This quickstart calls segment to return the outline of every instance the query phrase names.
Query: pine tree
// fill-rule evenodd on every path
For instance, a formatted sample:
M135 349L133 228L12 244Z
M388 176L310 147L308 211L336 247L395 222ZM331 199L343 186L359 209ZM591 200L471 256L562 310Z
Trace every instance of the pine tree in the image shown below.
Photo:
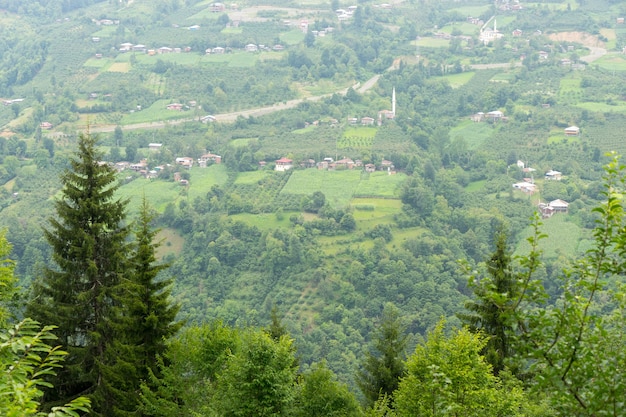
M55 333L64 350L68 352L65 366L58 374L53 388L46 393L45 400L48 404L60 403L80 395L89 394L93 400L95 412L107 416L107 409L112 403L106 384L107 353L115 338L120 336L114 332L117 298L115 293L127 268L128 239L129 229L124 225L127 202L116 198L117 181L115 171L107 165L100 163L101 154L97 149L97 140L89 134L79 136L78 149L71 161L71 168L62 174L62 197L55 202L56 216L49 220L50 226L43 232L53 251L53 259L57 266L46 270L42 279L34 285L34 297L28 305L28 315L42 323L56 325Z
M512 270L512 262L511 255L507 248L507 237L505 232L497 231L495 238L495 250L488 260L486 266L488 275L479 281L471 277L470 285L473 290L476 299L467 302L465 307L469 312L457 315L467 325L471 331L481 331L489 337L483 353L493 368L494 374L498 375L505 366L505 359L511 356L511 340L513 329L512 307L519 295L515 277Z
M405 366L404 362L407 339L399 315L398 309L392 304L387 304L383 311L380 325L374 337L372 351L367 352L362 368L358 373L357 383L366 399L368 407L373 406L380 396L391 396L398 387L399 381L404 374Z
M124 337L117 340L112 350L111 361L115 364L109 369L111 385L110 389L117 399L114 411L116 415L134 414L140 404L139 390L141 382L160 378L160 370L157 358L166 352L166 340L175 334L183 324L175 321L180 306L170 303L170 293L171 279L159 279L159 273L169 266L157 263L156 252L161 243L154 241L159 229L152 229L153 214L144 198L135 230L136 244L129 262L129 279L122 282L120 286L120 297L122 301L116 326Z

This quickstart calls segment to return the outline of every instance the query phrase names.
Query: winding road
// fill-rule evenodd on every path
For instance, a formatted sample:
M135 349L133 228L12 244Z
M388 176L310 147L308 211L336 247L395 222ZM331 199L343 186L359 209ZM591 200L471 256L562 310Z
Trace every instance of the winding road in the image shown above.
M291 100L269 106L214 115L217 122L234 122L239 116L248 117L252 116L256 117L287 109L294 108L299 104L306 101L318 101L324 98L337 94L345 95L348 91L348 87L333 93ZM160 121L131 124L123 126L123 130L154 129L195 121L195 118L185 118L166 121ZM604 48L588 46L590 50L590 54L580 58L583 62L590 63L604 56L608 52ZM475 64L469 67L478 70L483 69L506 68L521 66L521 62L509 63ZM362 84L358 83L351 87L360 93L364 93L369 90L376 84L381 75L375 75ZM93 133L106 133L115 131L116 125L93 125L89 127L89 131ZM389 70L395 69L392 66Z
M216 122L234 122L239 116L248 117L252 116L256 117L279 111L296 107L299 104L306 101L318 101L324 98L332 96L332 94L339 94L344 95L348 92L348 87L333 93L291 100L264 107L214 115ZM122 126L123 130L153 129L157 129L198 120L195 118L185 118L166 121L160 121L131 124ZM358 83L351 87L360 93L364 93L373 87L381 76L375 75L362 84ZM116 125L91 125L88 130L92 133L108 133L115 131Z

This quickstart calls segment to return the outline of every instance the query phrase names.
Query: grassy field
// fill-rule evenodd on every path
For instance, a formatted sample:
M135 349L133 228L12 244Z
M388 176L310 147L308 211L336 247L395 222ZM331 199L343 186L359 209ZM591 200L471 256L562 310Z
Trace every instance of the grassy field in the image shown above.
M544 257L551 258L557 257L560 253L570 258L579 253L579 243L582 237L582 231L576 224L569 222L567 214L557 214L550 218L543 220L543 224L541 228L541 232L547 234L548 237L540 240L539 247L544 253ZM532 230L529 226L522 234L521 242L515 250L515 255L522 255L527 254L530 249L530 244L525 240L532 234Z
M168 255L172 255L177 256L182 252L184 241L183 237L174 229L169 228L165 228L160 230L156 237L156 242L161 242L161 246L157 248L156 255L157 258L162 259Z
M465 72L438 77L434 77L448 81L452 88L458 88L468 83L475 74L476 73L472 71L467 71L469 72Z
M89 58L83 65L86 67L88 67L100 69L104 69L110 65L112 61L109 59L103 58L99 59L93 58Z
M207 168L192 168L190 172L190 183L188 191L188 196L191 201L197 197L204 197L213 185L221 185L226 183L228 176L225 165L220 164L209 165Z
M476 17L481 15L486 12L490 9L490 5L484 5L480 6L467 6L452 8L447 11L449 12L455 11L462 15L467 16L471 16Z
M608 113L618 113L622 114L626 113L626 103L621 102L614 104L591 102L577 103L576 106L587 110L595 112Z
M165 53L163 54L157 54L152 56L145 54L139 54L136 56L138 62L145 64L155 64L159 60L166 62L171 62L182 65L194 65L198 64L203 57L195 53Z
M450 130L450 138L454 140L459 137L463 138L470 149L475 149L482 145L485 141L489 139L493 133L493 127L488 123L476 123L466 118Z
M483 190L486 183L486 180L481 180L479 181L475 181L468 184L464 189L468 192L474 192L481 191Z
M326 197L326 201L334 207L346 207L349 203L361 179L361 170L355 170L327 171L322 171L314 169L307 169L303 170L297 170L292 173L290 179L281 191L282 194L310 195L317 191L323 192Z
M124 115L122 119L122 125L129 124L150 122L160 120L174 120L176 119L193 117L193 112L170 110L166 108L167 104L171 104L171 100L166 100L164 99L155 101L150 107L136 112Z
M263 231L281 228L289 228L291 225L289 218L292 213L286 212L282 215L282 220L278 220L277 216L273 213L255 214L243 213L231 215L229 216L232 220L241 221L251 226L255 226Z
M130 63L120 62L113 62L106 70L110 72L115 72L126 73L130 71L131 67Z
M259 138L239 138L230 141L229 144L234 147L242 147L247 145L251 140L255 140Z
M153 180L148 180L144 178L137 178L130 182L125 184L119 188L117 193L120 198L129 199L129 213L131 217L137 214L140 208L144 196L150 206L159 212L163 212L167 204L171 202L175 203L181 198L183 189L178 183Z
M377 224L391 224L394 222L393 218L394 214L398 213L401 209L402 204L400 200L396 199L364 198L356 198L351 199L350 206L353 210L353 214L359 230L368 230L372 228Z
M498 82L503 83L501 82L508 83L515 79L515 74L516 73L507 71L508 72L501 72L494 75L490 80L490 82Z
M304 40L305 34L300 30L297 29L289 31L280 33L279 37L280 41L287 45L294 45L300 43Z
M454 31L460 31L464 35L473 35L479 32L480 26L476 25L466 22L460 23L455 23L444 26L440 29L442 31L440 32L451 33Z
M258 170L260 171L239 172L236 179L234 183L237 184L255 184L267 176L271 175L271 171L263 170Z
M420 37L417 41L417 45L421 47L445 48L449 47L451 41L444 39L433 38L427 37ZM410 43L415 44L415 42L413 41Z
M597 60L593 63L604 69L612 71L626 71L626 59L621 55L612 54L608 54Z
M400 193L400 188L406 179L406 174L400 173L394 175L390 175L386 172L378 171L379 172L370 173L367 179L362 179L359 183L357 188L354 193L355 196L369 196L392 197L398 197Z

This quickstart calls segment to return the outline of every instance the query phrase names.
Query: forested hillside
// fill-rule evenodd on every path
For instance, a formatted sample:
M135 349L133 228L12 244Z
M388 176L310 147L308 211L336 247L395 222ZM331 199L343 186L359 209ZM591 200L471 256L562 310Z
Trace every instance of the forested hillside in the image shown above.
M59 344L77 349L71 328L102 341L83 353L88 368L77 368L72 349L56 382L45 398L46 405L63 404L85 389L97 413L122 413L141 406L146 414L246 415L234 383L245 374L245 355L256 350L278 354L282 389L267 413L312 415L305 384L328 384L351 414L361 412L355 400L372 407L377 399L366 393L367 361L380 356L373 347L390 310L398 316L404 343L392 356L402 365L378 410L397 407L399 415L422 415L408 388L429 367L455 362L449 357L426 363L408 353L465 347L490 364L478 369L489 399L505 386L511 393L510 404L524 404L536 371L513 359L549 345L548 336L537 334L535 308L567 305L569 268L577 258L592 263L611 281L622 271L585 254L607 243L613 208L597 211L622 185L606 178L622 171L606 152L624 154L626 7L619 2L398 1L382 3L244 1L233 5L203 1L0 1L0 97L0 217L23 294L8 307L18 317L29 317L58 327ZM103 327L93 326L88 316L56 309L54 303L24 312L22 300L63 300L62 294L92 287L91 278L66 287L51 279L64 271L70 281L89 265L68 267L59 255L65 241L58 223L75 152L86 138L92 139L98 167L108 167L110 198L124 203L124 215L108 221L106 229L121 228L117 251L104 257L121 260L111 273L104 264L104 306ZM183 323L183 330L153 352L169 359L139 369L123 383L117 378L127 364L112 360L109 352L131 352L137 340L108 337L121 327L129 331L146 312L120 293L136 291L123 286L125 271L136 271L138 258L122 259L135 251L136 222L143 226L143 245L154 251L154 277L176 314L167 337ZM193 384L175 357L186 350L186 343L209 349L215 368L196 371L213 382L184 400L176 389ZM489 269L495 253L511 255L505 270L529 286L515 301L509 290L498 290L505 302L472 276ZM490 351L495 335L465 308L481 310L481 298L506 323L498 322L516 341L505 367ZM523 415L565 415L559 401L566 397L585 409L574 382L565 397L548 389L532 411L514 406ZM612 295L588 295L600 325L620 311ZM203 356L189 351L181 360L200 364ZM122 395L116 385L143 393L143 398ZM541 219L540 240L532 226L535 214ZM594 348L611 340L594 333ZM558 334L567 321L545 325ZM102 408L115 398L120 410ZM594 324L585 318L579 324L587 330ZM280 328L279 336L258 329ZM548 350L542 359L557 365ZM89 258L87 248L76 260ZM572 364L583 358L574 351ZM482 337L470 332L484 328Z

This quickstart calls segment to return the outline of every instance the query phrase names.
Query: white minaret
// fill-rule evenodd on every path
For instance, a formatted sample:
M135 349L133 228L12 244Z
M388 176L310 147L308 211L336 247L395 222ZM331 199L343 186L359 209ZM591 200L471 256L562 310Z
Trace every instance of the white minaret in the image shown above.
M395 118L396 112L396 98L395 87L393 87L392 92L392 113L394 118Z

